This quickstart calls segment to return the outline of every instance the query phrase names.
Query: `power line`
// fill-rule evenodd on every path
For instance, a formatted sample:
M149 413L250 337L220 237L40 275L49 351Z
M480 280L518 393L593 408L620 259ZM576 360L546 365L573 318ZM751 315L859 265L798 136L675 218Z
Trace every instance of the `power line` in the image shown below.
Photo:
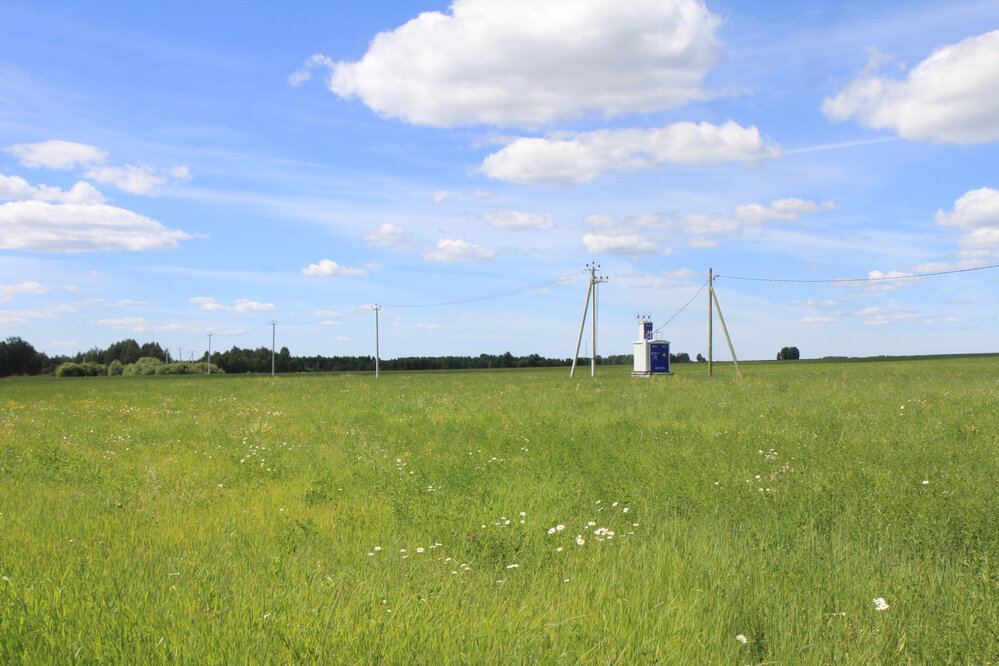
M487 300L509 296L556 283L579 274L587 272L588 269L578 271L541 282L517 288L482 296L446 302L418 304L404 304L382 305L381 308L427 308L457 305Z
M889 276L860 278L816 279L793 279L771 278L724 275L716 275L715 279L724 278L736 280L781 283L820 283L829 284L833 283L864 282L902 280L971 272L999 268L999 264L978 267L921 273L917 273Z
M654 331L653 335L662 330L671 322L691 304L700 294L708 284L708 280L706 280L695 294L675 313L661 326Z
M622 300L625 305L631 309L633 314L638 315L642 310L623 292L612 283L607 283L613 293Z

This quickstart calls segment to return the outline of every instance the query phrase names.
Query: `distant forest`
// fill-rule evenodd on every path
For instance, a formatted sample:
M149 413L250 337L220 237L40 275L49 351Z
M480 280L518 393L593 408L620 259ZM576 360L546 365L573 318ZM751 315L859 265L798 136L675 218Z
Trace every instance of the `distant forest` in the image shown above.
M207 372L208 352L188 362L171 358L169 351L154 342L140 345L133 339L119 341L104 349L95 348L72 356L50 356L38 351L29 343L18 337L11 337L0 343L0 376L21 375L45 375L68 376L169 374L194 374ZM379 360L379 369L387 371L544 367L571 366L572 358L545 358L538 354L517 357L508 352L498 355L419 357L407 357ZM374 356L292 356L287 347L283 347L273 355L274 371L280 373L351 371L375 371ZM212 352L211 357L211 371L231 374L254 373L271 373L273 352L268 348L245 349L233 347L226 351ZM633 363L632 355L598 356L597 363L603 365L629 365ZM677 363L690 362L689 354L671 354L671 361Z

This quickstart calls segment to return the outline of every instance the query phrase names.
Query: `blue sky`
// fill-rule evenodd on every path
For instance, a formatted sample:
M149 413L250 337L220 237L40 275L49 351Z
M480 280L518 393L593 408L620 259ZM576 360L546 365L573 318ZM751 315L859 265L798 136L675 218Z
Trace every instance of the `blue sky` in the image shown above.
M493 0L291 3L94 3L5 1L0 8L0 337L20 336L48 354L71 354L126 338L159 342L185 357L213 348L270 346L273 320L278 344L297 354L352 355L374 353L373 304L380 304L381 356L501 353L571 356L587 289L584 266L596 261L609 281L599 287L599 353L630 353L638 313L664 324L703 286L709 267L722 276L780 278L796 282L761 282L721 277L714 284L740 359L773 358L782 346L797 345L804 356L996 351L999 269L851 283L829 281L976 269L999 263L999 8L996 2L697 2L693 0ZM707 353L706 291L661 332L677 352Z

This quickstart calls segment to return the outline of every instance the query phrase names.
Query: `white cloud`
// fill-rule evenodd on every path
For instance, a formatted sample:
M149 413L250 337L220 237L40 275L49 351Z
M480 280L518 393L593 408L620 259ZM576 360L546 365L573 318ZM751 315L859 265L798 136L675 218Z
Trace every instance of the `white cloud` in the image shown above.
M267 312L276 311L277 307L273 304L269 303L262 303L246 299L237 299L233 308L233 310L240 313L251 312Z
M121 189L134 194L149 194L158 186L167 183L168 178L150 165L142 164L135 165L127 164L122 167L95 167L85 172L84 177L104 183L110 183Z
M446 190L436 190L433 195L433 199L434 203L438 204L450 200L454 198L452 194Z
M426 249L421 254L426 261L445 263L455 263L476 262L491 259L494 255L493 251L467 242L463 240L441 239L435 247Z
M707 123L678 122L662 128L642 129L597 130L565 138L519 138L497 152L487 156L478 170L491 178L521 184L569 185L589 182L611 171L633 171L649 169L661 164L714 164L729 161L757 163L763 159L782 156L780 148L762 137L757 127L744 128L731 120L720 126Z
M108 326L118 330L129 329L138 332L150 330L151 326L147 320L143 318L110 318L98 320L96 324Z
M50 292L51 288L34 281L25 281L17 284L5 285L0 285L0 302L4 302L11 301L18 294L42 294Z
M71 169L79 165L86 165L105 162L108 154L104 151L94 146L72 142L57 140L51 140L43 142L9 145L5 150L17 157L22 165L31 168L47 167L53 169Z
M495 228L513 230L542 229L550 229L556 227L551 214L534 214L511 211L495 211L485 214L486 221Z
M938 210L934 218L936 223L945 226L968 230L985 227L999 227L999 190L985 187L970 191L956 201L952 212Z
M100 319L96 323L100 325L104 325L119 330L131 330L135 332L156 331L174 331L178 330L187 331L195 331L199 330L188 326L174 323L162 325L153 325L144 318L138 317L130 318L118 318Z
M588 233L583 236L582 241L588 254L611 254L634 255L653 254L662 252L660 247L648 240L634 234L612 235L604 235Z
M225 305L220 303L213 297L208 297L200 296L189 299L189 303L197 305L199 309L209 311L231 311L240 313L253 312L267 312L276 311L277 307L270 303L262 303L246 299L237 299L232 306Z
M358 98L377 113L415 124L445 127L481 123L500 126L533 126L597 112L607 115L668 109L709 96L702 88L703 77L722 58L722 48L714 33L720 21L698 0L630 0L626 3L602 0L453 0L449 14L426 11L395 30L377 34L360 62L336 62L321 54L313 55L289 80L293 86L306 81L312 67L328 68L327 87L342 98Z
M230 308L217 302L215 298L211 297L194 297L189 300L189 303L195 304L199 306L199 309L209 311L230 310Z
M999 87L999 30L966 39L940 49L909 71L906 80L878 76L871 72L864 73L836 96L823 101L822 110L831 119L841 121L854 118L863 125L878 129L890 129L905 139L960 144L974 144L999 140L999 97L994 93Z
M127 210L103 204L53 204L37 201L19 201L0 204L0 248L33 252L68 253L107 250L152 250L173 249L179 247L178 241L191 238L186 232L168 229L156 221Z
M978 254L986 255L999 253L999 190L985 187L975 190L969 191L955 202L953 211L949 212L938 210L934 218L936 223L942 226L957 228L967 232L958 239L959 245L965 249L965 254L973 255Z
M364 236L365 242L371 246L386 247L396 251L410 249L415 246L416 240L410 233L399 227L390 223L384 223L377 229L370 232Z
M339 265L337 262L323 258L318 264L311 264L301 270L301 274L315 276L333 276L342 277L363 276L367 275L367 270L363 268L351 268Z
M830 323L838 321L835 317L825 316L809 316L797 320L798 323L808 324L817 323Z
M0 201L31 200L61 203L93 204L105 201L103 195L91 185L82 181L78 182L68 191L63 191L62 188L43 185L35 186L30 185L26 180L18 176L5 176L0 173Z
M748 204L736 206L735 216L740 220L750 223L758 223L773 220L798 220L804 215L817 213L823 211L837 210L839 206L830 200L820 203L803 200L799 198L785 198L772 201L769 207L758 204Z

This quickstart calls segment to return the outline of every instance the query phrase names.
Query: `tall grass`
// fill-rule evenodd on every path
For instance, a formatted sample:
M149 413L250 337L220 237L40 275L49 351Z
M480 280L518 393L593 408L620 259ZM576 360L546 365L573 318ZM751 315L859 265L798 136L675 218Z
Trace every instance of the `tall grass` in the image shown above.
M597 379L569 379L564 369L367 375L23 379L0 382L0 662L101 662L552 663L976 663L999 656L996 502L999 358L851 364L752 363L740 382L725 367L711 380L702 365L677 366L677 375L637 381L621 368L600 369Z

